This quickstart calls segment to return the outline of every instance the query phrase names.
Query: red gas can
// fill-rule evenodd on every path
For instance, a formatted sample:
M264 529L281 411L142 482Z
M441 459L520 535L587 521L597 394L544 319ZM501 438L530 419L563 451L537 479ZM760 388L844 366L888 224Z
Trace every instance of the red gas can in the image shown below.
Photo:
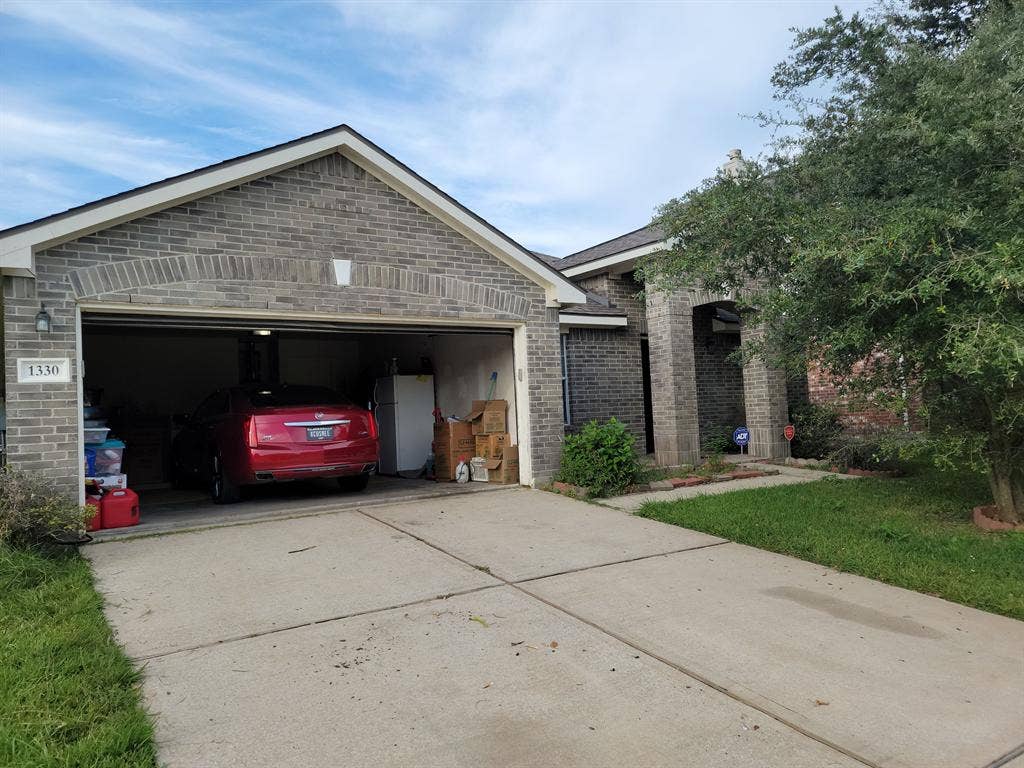
M86 495L86 504L94 514L86 522L86 530L91 532L102 529L101 500L101 496L96 496Z
M101 502L102 525L104 529L130 526L138 524L140 517L138 495L130 489L112 489L104 495Z

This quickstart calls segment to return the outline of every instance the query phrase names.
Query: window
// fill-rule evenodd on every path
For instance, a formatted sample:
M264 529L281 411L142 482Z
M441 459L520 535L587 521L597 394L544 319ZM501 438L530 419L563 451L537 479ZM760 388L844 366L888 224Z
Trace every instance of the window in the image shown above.
M571 418L569 400L569 388L567 358L567 338L568 334L560 334L561 350L562 391L564 424L569 425L571 422Z

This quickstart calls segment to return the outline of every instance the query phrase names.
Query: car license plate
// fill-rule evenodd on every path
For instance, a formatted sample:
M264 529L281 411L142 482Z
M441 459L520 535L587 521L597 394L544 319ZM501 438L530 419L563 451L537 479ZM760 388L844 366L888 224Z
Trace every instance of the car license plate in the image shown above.
M312 441L327 441L333 438L333 426L325 426L323 427L307 427L307 440Z

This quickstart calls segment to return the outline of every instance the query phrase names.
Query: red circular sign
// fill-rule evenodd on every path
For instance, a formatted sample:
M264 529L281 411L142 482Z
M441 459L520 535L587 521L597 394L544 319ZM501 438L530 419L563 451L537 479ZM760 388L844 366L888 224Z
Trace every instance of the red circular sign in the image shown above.
M787 441L792 441L795 435L795 425L789 424L784 427L784 435Z

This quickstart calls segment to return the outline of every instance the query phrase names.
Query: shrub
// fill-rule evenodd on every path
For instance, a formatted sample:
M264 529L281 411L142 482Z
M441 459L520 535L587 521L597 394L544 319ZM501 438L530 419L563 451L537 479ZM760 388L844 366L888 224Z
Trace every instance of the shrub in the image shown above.
M82 531L91 512L59 492L49 482L26 473L4 467L0 472L0 542L23 543L39 541L58 531Z
M898 460L903 452L905 446L914 441L914 437L903 432L884 432L873 435L863 436L845 436L839 439L826 458L828 464L849 468L872 470L889 470L898 468Z
M792 455L797 458L809 458L816 459L825 457L839 448L843 429L837 410L827 406L808 404L794 409L791 414L791 419L797 431L791 445Z
M595 419L587 423L575 434L567 435L564 443L558 480L589 488L592 495L603 496L618 493L634 482L643 470L634 448L635 438L620 421L613 418L600 425Z
M712 426L701 440L701 450L702 456L719 456L733 450L735 446L732 440L732 430L728 427L718 426Z

